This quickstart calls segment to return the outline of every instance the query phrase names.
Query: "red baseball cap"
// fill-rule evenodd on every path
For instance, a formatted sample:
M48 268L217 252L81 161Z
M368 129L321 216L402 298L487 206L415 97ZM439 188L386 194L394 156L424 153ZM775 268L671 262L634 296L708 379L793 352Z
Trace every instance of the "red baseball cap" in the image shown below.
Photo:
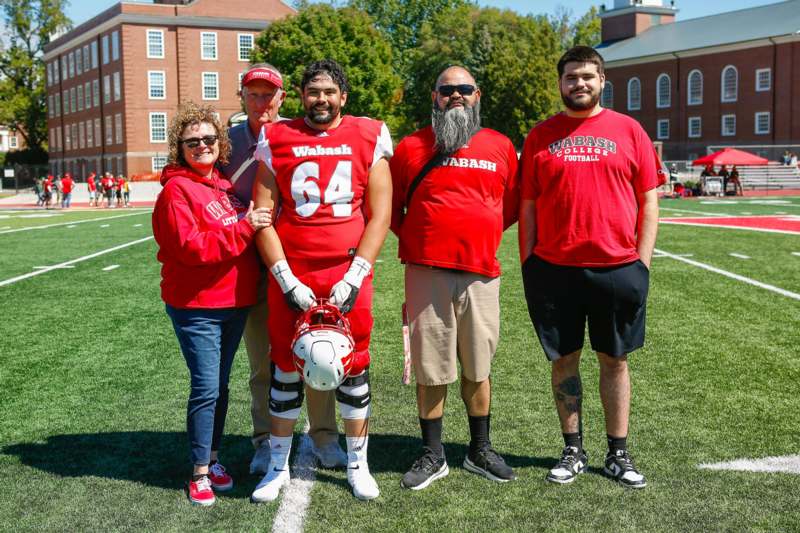
M249 83L256 80L263 80L268 82L279 88L283 88L283 81L280 73L273 69L262 67L255 67L248 70L242 79L242 87L246 86Z

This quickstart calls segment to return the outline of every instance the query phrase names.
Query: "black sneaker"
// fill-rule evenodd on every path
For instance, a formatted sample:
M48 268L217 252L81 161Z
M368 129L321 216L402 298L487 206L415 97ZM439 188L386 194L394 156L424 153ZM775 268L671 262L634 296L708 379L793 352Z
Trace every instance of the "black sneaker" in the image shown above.
M420 490L425 488L437 479L447 476L450 472L444 455L438 455L429 448L423 448L424 452L413 464L408 472L406 472L401 481L401 486L413 490Z
M573 446L565 446L562 451L562 455L560 460L549 472L546 477L546 480L553 483L564 484L571 483L578 475L586 470L588 459L585 452Z
M606 457L603 473L616 480L625 487L636 488L644 488L646 485L645 477L637 470L627 450L616 450L615 454L609 451Z
M488 445L474 452L470 451L465 459L463 464L464 468L471 472L481 475L493 481L500 482L505 482L516 479L513 469L507 465L503 459L492 447Z

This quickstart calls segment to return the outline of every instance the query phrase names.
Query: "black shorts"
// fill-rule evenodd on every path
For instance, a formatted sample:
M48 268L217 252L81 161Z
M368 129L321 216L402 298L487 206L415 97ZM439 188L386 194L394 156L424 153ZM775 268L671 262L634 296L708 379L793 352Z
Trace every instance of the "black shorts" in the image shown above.
M538 337L548 359L552 361L583 348L587 317L590 341L593 350L618 358L643 346L645 334L646 302L649 285L649 270L640 260L618 266L597 268L562 266L549 263L532 254L522 266L522 275L529 313Z

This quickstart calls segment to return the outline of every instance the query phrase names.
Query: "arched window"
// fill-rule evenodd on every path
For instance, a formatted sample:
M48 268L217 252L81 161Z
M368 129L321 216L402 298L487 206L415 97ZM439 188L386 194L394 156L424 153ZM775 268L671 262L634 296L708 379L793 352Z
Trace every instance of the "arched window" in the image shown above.
M605 85L601 97L601 106L604 108L613 109L614 92L614 88L612 82L606 80Z
M699 105L703 103L703 76L701 70L694 70L689 73L687 80L687 105Z
M729 65L722 70L721 83L721 102L735 102L738 98L738 72L735 66Z
M628 110L641 110L641 83L639 79L635 77L628 80L627 103Z
M671 104L671 89L670 85L671 81L669 75L663 73L658 76L656 86L656 104L657 108L668 108Z

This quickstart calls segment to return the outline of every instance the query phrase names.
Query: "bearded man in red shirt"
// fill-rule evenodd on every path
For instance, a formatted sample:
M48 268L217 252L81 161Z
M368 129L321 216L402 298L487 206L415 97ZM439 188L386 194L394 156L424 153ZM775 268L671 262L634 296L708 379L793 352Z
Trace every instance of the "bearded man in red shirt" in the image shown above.
M547 481L560 484L571 483L587 466L587 456L583 449L581 407L583 394L579 366L587 319L592 349L597 352L600 371L600 387L609 449L604 462L604 473L629 488L644 488L645 478L635 467L627 449L628 422L630 409L630 380L626 355L644 345L646 300L649 283L649 269L656 238L658 218L657 187L664 181L652 142L636 120L598 105L605 82L603 58L591 47L579 46L568 50L558 62L559 86L566 110L533 127L526 140L520 162L521 203L520 207L519 244L525 293L532 322L547 358L552 362L552 388L565 443L560 461L548 472Z
M406 265L405 278L406 307L409 323L411 357L417 384L417 406L424 450L401 480L403 487L418 491L449 472L441 440L443 414L448 385L460 378L461 395L467 410L471 440L464 468L499 483L515 479L514 472L492 447L489 438L491 386L489 375L499 336L499 288L500 265L495 256L504 230L517 220L517 152L509 139L496 131L480 127L480 89L468 70L456 66L447 68L438 76L433 93L432 125L407 137L400 143L390 163L393 182L393 211L392 230L399 236L399 256Z

